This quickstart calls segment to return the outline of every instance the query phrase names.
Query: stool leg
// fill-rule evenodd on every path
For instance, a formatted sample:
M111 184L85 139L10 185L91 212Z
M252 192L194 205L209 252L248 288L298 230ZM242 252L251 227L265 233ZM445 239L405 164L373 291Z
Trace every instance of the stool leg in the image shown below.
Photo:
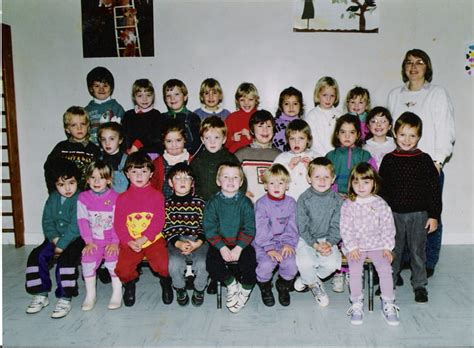
M222 307L222 289L221 282L219 281L217 281L217 297L216 295L217 301L217 309L221 309Z
M370 263L368 265L368 286L369 304L368 302L369 311L373 311L374 307L374 284L373 275L374 277L373 265L374 264Z

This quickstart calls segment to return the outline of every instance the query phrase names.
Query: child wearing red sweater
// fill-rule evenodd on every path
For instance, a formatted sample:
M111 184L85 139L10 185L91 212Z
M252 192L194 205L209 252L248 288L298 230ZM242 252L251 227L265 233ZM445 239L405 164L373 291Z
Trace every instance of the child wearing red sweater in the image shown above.
M117 200L114 218L114 227L119 238L120 242L119 256L115 272L122 282L125 290L123 296L124 306L132 306L135 302L135 284L138 277L137 266L146 258L154 274L158 274L162 288L162 299L165 304L170 304L174 298L168 268L168 253L166 247L166 242L162 235L165 219L164 201L163 194L151 186L149 181L154 172L154 166L147 154L136 152L128 156L124 170L131 184L128 190L120 195Z

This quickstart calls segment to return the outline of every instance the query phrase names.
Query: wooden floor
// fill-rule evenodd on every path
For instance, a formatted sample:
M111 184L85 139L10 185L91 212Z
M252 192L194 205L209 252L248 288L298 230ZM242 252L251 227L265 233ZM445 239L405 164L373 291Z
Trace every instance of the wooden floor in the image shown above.
M24 346L234 346L392 346L400 347L419 346L433 347L464 346L474 346L474 246L443 246L441 259L435 274L429 281L429 302L425 304L415 304L410 285L397 288L397 303L401 309L401 324L397 327L389 327L381 316L378 297L374 312L367 312L363 326L352 326L345 313L348 308L348 293L337 294L330 291L330 283L326 284L331 303L327 308L320 308L309 293L292 293L292 304L285 308L277 304L270 309L262 304L258 288L253 292L248 304L241 313L232 314L225 308L217 310L215 295L207 295L201 308L181 307L175 302L167 307L160 301L161 289L157 280L146 267L137 287L137 302L134 307L111 311L106 308L111 289L110 285L98 284L98 303L93 311L83 312L80 307L84 294L83 282L80 280L80 296L73 300L73 308L69 315L62 319L51 319L50 315L55 303L54 295L50 296L51 304L40 313L32 315L24 314L31 297L24 291L24 271L28 253L32 250L31 246L18 249L4 245L3 250L3 343L5 347ZM410 276L407 270L401 273L407 284Z

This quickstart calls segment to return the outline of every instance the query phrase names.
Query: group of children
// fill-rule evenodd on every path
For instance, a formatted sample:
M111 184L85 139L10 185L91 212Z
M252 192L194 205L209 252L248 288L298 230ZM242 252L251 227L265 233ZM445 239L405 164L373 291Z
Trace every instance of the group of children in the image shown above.
M188 265L192 264L195 286L190 300L195 307L203 304L206 286L211 294L217 280L227 287L226 306L233 314L243 309L256 283L260 289L263 303L273 307L272 277L278 267L278 278L275 283L280 305L290 305L290 290L310 290L320 307L330 303L322 282L333 276L333 291L344 292L344 271L341 267L342 253L347 257L351 306L348 312L352 324L362 324L363 318L362 267L367 256L374 263L380 280L382 314L389 325L399 325L398 308L395 304L394 281L398 276L405 245L410 256L415 302L427 302L425 259L426 233L436 230L441 211L441 196L437 171L430 157L416 147L422 133L422 119L407 111L396 120L391 137L393 119L385 107L370 108L369 92L360 86L350 90L346 102L348 113L341 115L337 110L340 89L332 77L323 77L317 82L314 93L315 108L304 117L302 93L293 87L282 90L276 115L258 108L260 95L252 83L242 83L234 94L238 111L231 113L221 107L223 93L219 82L212 78L203 81L200 91L201 108L192 113L186 107L188 93L185 84L175 78L163 84L163 98L168 108L166 114L154 109L155 92L150 80L140 79L133 84L132 93L135 108L126 112L111 96L114 86L113 76L106 68L97 67L88 74L87 83L93 99L86 108L72 107L65 112L63 121L67 139L56 146L45 163L45 176L50 195L43 212L43 228L46 240L29 255L26 276L26 290L34 296L26 313L36 313L49 304L48 293L52 289L49 268L52 260L56 259L57 304L52 314L53 319L66 316L71 308L71 299L78 295L78 263L82 264L86 293L82 306L85 311L93 309L96 301L96 275L104 266L111 277L112 291L108 309L134 305L138 267L145 258L162 285L162 303L171 304L175 293L178 305L189 304L185 275Z

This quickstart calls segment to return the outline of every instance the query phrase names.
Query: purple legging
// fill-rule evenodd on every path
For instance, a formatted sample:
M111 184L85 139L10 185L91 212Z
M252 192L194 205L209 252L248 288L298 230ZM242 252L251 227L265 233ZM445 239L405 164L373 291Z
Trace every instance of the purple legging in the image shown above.
M387 258L383 257L383 250L376 250L372 251L360 251L361 257L357 260L352 260L346 255L349 267L350 279L351 300L353 301L362 298L362 273L364 261L367 257L371 259L375 267L379 277L381 293L382 297L389 300L393 300L394 298L392 271L391 264Z

